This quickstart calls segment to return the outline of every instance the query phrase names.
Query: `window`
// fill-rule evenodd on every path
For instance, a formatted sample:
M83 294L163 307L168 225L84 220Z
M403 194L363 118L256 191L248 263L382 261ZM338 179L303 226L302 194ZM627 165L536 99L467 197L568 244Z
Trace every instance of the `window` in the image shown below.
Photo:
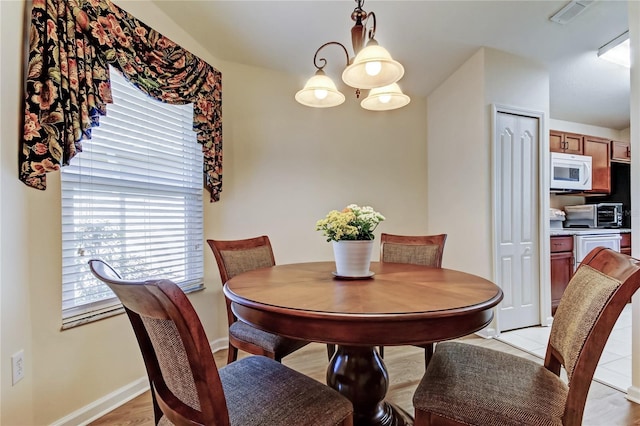
M62 297L63 329L122 312L122 307L109 288L93 277L86 262L92 258L99 258L109 263L126 279L168 278L174 281L187 292L203 287L203 204L202 149L192 129L193 110L191 105L169 105L152 99L129 83L119 72L111 68L111 80L114 103L107 106L107 116L101 118L99 127L93 129L91 139L83 144L83 152L73 158L70 165L61 169L62 195Z

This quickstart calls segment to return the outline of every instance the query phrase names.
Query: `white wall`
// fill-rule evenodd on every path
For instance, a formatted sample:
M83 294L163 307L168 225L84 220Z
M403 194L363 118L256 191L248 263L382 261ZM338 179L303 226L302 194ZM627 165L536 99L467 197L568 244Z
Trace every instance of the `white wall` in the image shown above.
M33 352L31 302L36 295L30 294L29 265L37 265L40 259L29 260L30 248L40 243L29 236L28 199L24 185L17 180L17 158L21 111L21 67L24 6L23 1L0 1L0 36L2 48L0 52L0 152L0 179L2 183L0 187L0 390L0 423L7 425L34 424L32 389L34 384L33 373ZM27 376L15 386L11 386L11 355L24 348Z
M429 232L448 232L447 251L443 259L443 266L460 269L489 278L493 278L492 241L491 135L491 104L497 104L539 111L548 117L549 103L549 73L541 66L525 59L492 49L484 48L478 51L429 96L427 101L428 167L429 173L428 198Z
M271 236L277 263L331 259L331 247L315 229L315 222L329 211L353 202L371 205L388 217L378 231L423 233L427 230L426 100L414 98L408 107L395 111L375 113L362 110L348 91L346 103L336 109L320 110L300 106L292 98L304 78L221 61L210 55L148 0L142 1L118 1L125 9L220 69L223 76L224 187L220 203L205 203L205 232L207 238L239 238L264 234ZM60 210L60 187L58 174L50 174L46 192L28 188L18 181L16 170L22 97L21 60L24 1L0 1L2 39L0 93L2 145L1 149L0 266L0 321L1 425L48 425L144 376L144 368L131 328L123 315L60 332L61 287ZM208 247L205 256L206 290L189 296L205 325L209 340L226 337L226 318L217 268ZM20 349L25 349L26 378L15 386L10 386L10 355Z
M533 110L544 113L547 120L549 116L549 71L542 65L527 59L494 49L485 48L485 100L486 106L494 103Z
M376 114L362 109L351 92L346 92L347 100L342 106L331 109L314 109L297 104L293 97L300 81L289 76L237 65L224 81L224 104L232 112L224 114L225 160L223 201L211 205L207 213L207 228L210 238L239 238L267 232L271 237L277 261L281 263L332 258L331 247L315 229L315 222L324 217L330 209L340 209L350 203L369 204L388 218L377 228L386 232L426 232L426 183L425 100L415 99L403 109ZM284 113L265 114L270 110ZM252 103L245 101L255 95Z
M427 98L428 195L428 229L430 233L448 233L447 246L443 259L443 267L463 270L489 278L491 274L490 240L491 220L488 209L490 195L488 134L489 122L485 119L484 50L480 50L469 59Z

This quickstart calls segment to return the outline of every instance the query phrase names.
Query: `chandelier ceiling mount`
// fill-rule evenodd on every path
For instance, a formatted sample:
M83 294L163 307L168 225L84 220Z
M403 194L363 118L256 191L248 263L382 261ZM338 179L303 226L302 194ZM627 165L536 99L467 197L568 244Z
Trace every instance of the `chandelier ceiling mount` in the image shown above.
M365 0L356 0L357 6L351 14L351 18L355 23L351 30L352 45L355 57L351 59L345 46L341 43L334 41L325 43L318 48L314 56L314 65L318 71L309 79L302 90L296 92L295 99L301 104L312 107L321 108L336 106L342 104L345 99L344 95L338 91L336 85L324 72L324 68L327 64L326 58L318 56L321 50L330 45L340 46L346 55L346 65L341 77L344 83L356 89L356 98L360 97L361 89L371 90L368 97L362 100L361 106L366 109L377 111L395 109L404 106L410 102L410 98L402 93L397 83L404 74L404 67L392 58L388 51L379 45L375 39L376 27L376 17L374 12L367 12L362 9ZM372 22L371 28L367 31L367 23Z

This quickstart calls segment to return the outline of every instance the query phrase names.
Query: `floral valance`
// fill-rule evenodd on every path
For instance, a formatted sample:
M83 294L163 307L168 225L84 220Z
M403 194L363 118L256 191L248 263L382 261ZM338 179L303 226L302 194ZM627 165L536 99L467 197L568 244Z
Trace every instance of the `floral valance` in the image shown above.
M66 165L82 149L81 140L91 138L91 128L99 124L99 116L106 114L106 103L112 103L108 64L120 69L127 79L140 89L155 99L174 104L194 103L194 127L199 143L203 144L205 185L210 192L212 202L220 198L222 179L221 73L207 63L141 22L108 0L35 0L33 4L29 42L29 59L25 101L24 137L20 154L20 179L29 186L40 189L46 189L46 173Z

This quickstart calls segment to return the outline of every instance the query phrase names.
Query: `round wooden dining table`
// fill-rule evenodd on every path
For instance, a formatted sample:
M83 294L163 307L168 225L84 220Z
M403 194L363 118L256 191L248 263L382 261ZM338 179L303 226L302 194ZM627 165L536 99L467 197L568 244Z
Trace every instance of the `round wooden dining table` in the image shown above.
M309 263L285 264L246 272L233 277L224 285L224 294L231 300L233 313L241 320L263 330L293 338L339 345L327 369L327 384L351 400L354 405L354 425L413 425L412 415L384 400L388 386L388 372L375 346L415 345L452 339L470 334L486 327L493 320L493 308L503 299L501 288L481 277L455 270L406 264L371 262L372 276L364 279L346 279L335 276L335 262L313 262Z

